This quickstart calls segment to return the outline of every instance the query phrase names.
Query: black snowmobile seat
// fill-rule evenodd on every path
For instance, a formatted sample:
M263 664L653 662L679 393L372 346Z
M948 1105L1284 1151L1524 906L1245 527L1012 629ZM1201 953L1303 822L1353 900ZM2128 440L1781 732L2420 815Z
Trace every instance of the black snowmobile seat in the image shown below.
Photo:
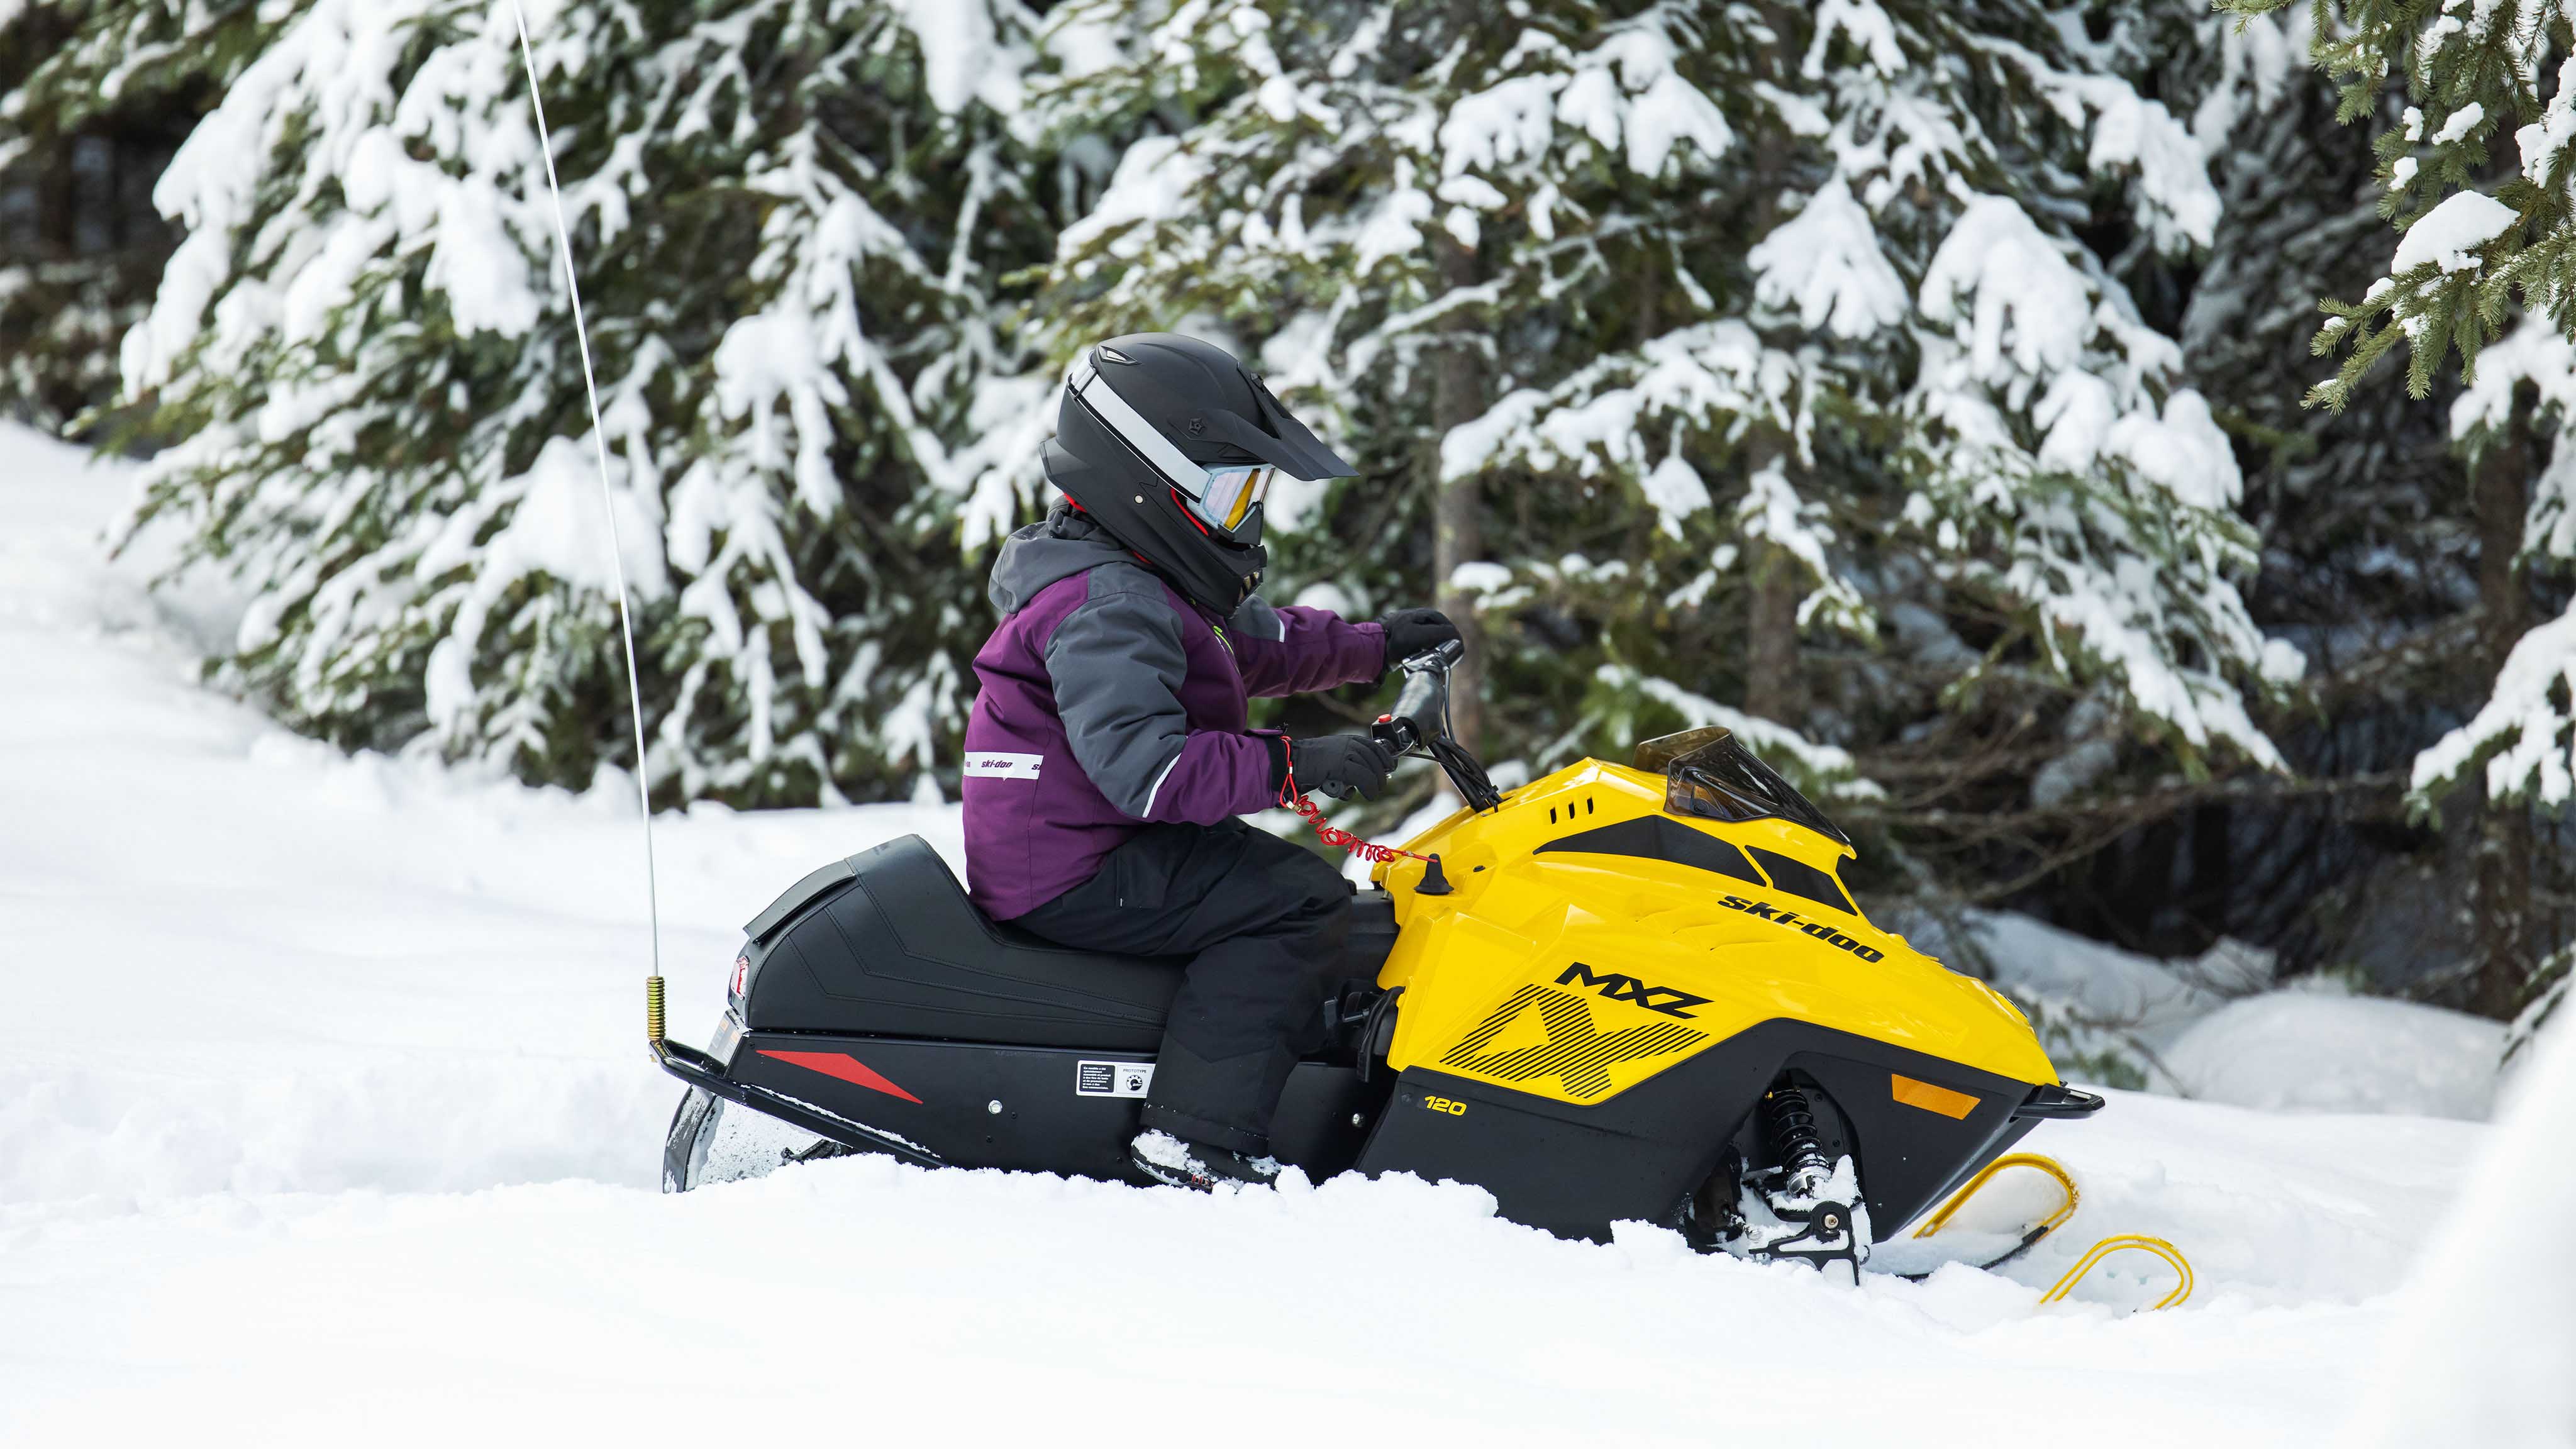
M1114 955L1068 949L982 915L928 842L916 835L891 841L810 873L746 926L753 969L744 1023L755 1030L812 1032L1142 1051L1156 1050L1186 958ZM1353 925L1353 975L1373 976L1393 942L1392 906L1379 896ZM1382 931L1370 917L1386 915Z

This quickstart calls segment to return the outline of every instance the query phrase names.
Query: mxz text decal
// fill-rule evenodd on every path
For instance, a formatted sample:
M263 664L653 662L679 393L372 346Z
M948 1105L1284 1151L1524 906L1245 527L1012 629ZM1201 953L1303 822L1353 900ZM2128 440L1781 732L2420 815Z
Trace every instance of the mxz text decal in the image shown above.
M1650 1011L1690 1020L1695 1014L1689 1008L1708 1003L1710 999L1670 988L1649 986L1635 978L1615 973L1596 974L1591 967L1579 961L1571 964L1555 981L1560 985L1578 984L1597 988L1598 994L1610 1000L1630 1002Z

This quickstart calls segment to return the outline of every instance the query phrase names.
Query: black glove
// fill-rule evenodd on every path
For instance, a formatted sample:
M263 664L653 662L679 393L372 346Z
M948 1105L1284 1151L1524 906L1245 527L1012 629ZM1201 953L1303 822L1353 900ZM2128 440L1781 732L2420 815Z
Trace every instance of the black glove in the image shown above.
M1365 800L1376 800L1395 764L1396 754L1372 738L1362 735L1335 735L1292 740L1284 752L1274 748L1273 787L1284 795L1290 767L1298 790L1319 790L1335 799L1348 799L1355 793Z
M1422 652L1461 638L1460 631L1446 615L1436 609L1414 608L1392 611L1380 620L1386 637L1388 667L1392 667Z

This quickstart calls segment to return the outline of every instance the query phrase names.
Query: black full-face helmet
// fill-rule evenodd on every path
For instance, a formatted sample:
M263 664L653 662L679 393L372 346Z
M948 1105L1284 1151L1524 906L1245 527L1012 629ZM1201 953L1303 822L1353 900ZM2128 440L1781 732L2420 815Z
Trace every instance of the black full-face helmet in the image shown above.
M1266 493L1280 476L1310 481L1351 475L1356 471L1293 416L1231 354L1203 341L1170 333L1121 336L1088 349L1069 368L1054 438L1043 449L1046 478L1121 543L1146 561L1196 604L1222 617L1231 614L1258 584L1268 559L1261 543Z

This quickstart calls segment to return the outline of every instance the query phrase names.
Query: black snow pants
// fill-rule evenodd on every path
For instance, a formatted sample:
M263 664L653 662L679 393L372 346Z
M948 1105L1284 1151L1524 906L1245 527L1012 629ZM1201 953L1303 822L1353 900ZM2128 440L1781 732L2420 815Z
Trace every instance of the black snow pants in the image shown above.
M1322 1003L1342 981L1351 888L1323 858L1235 820L1212 826L1151 825L1107 857L1096 875L1012 922L1050 940L1081 949L1191 957L1171 1009L1142 1121L1145 1127L1254 1156L1269 1151L1269 1124L1288 1075L1301 1055L1321 1047L1326 1030Z

